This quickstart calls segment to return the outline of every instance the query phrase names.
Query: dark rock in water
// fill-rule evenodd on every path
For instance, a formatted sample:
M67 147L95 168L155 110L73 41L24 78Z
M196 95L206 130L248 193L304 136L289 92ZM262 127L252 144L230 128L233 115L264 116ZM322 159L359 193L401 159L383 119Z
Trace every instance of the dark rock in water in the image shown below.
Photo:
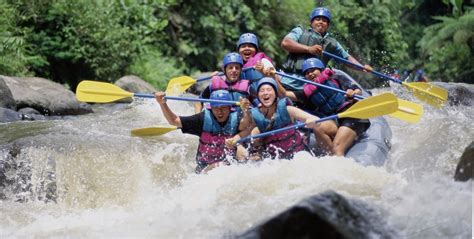
M370 238L399 238L398 233L388 226L377 212L364 202L357 200L350 200L332 191L328 191L321 194L310 197L275 217L237 237L242 238L254 239L259 238L357 238L363 239Z
M17 108L31 107L45 115L77 115L91 113L92 111L79 102L72 91L68 90L62 85L46 79L34 77L24 78L16 77L0 76L5 82L12 94Z
M436 85L444 88L448 90L448 104L456 106L459 105L473 106L474 104L474 86L472 85L467 84L463 83L452 83L438 82L434 82L432 83Z
M1 76L0 77L0 107L15 110L16 108L15 102L12 94L10 90Z
M468 180L473 178L474 174L474 140L465 150L461 157L456 169L455 176L454 174L454 179L457 181L468 181Z
M115 84L116 85L125 90L130 92L137 93L152 93L156 91L156 90L152 85L138 77L133 75L129 75L131 76L125 76L116 81ZM128 98L122 99L116 102L126 103L130 103L134 100L130 97Z
M17 121L22 120L22 114L10 109L0 107L0 123L4 123Z

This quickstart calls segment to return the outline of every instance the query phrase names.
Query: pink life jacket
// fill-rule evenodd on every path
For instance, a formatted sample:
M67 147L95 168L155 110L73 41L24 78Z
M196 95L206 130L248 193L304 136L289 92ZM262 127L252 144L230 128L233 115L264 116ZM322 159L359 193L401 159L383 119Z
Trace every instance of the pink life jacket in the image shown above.
M211 91L218 90L225 90L229 91L230 94L233 101L239 101L241 96L242 97L248 97L249 93L249 81L245 79L241 79L234 83L229 83L231 82L227 81L225 76L214 76L211 78L210 89Z
M266 59L272 62L272 60L262 52L258 52L245 63L243 67L245 68L250 67L251 67L255 66L257 62L263 60L261 59Z

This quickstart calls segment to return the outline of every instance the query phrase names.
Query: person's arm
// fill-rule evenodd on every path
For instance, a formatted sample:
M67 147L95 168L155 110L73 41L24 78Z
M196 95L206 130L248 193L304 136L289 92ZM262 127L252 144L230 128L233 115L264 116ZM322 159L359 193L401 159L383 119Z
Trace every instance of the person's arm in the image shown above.
M181 128L182 126L181 122L180 117L174 114L168 106L164 97L165 97L165 93L163 92L156 92L155 94L155 98L158 103L159 104L161 109L164 116L168 122L170 124L178 127Z
M273 68L265 68L263 72L264 75L270 77L274 78L277 84L278 96L279 97L287 97L293 101L298 101L297 97L296 96L293 91L289 91L285 89L281 83L281 77L278 75L276 75L276 71L275 68L271 67Z
M310 114L296 107L292 106L287 106L287 109L290 116L293 121L296 120L303 122L309 123L310 122L314 122L319 119L318 117Z
M252 122L253 120L250 113L250 101L246 98L241 97L240 100L240 106L242 110L242 114L243 114L242 118L240 121L239 125L239 129L240 131L245 130L252 125Z
M290 33L287 34L284 38L281 43L281 47L289 53L300 53L307 54L320 55L322 52L322 46L318 45L309 46L302 44L298 43L299 38L303 35L304 30L300 27L297 27L292 29Z
M206 87L201 93L200 98L209 99L210 97L210 86ZM203 108L203 104L200 102L198 102L194 104L195 113L197 113L201 112Z

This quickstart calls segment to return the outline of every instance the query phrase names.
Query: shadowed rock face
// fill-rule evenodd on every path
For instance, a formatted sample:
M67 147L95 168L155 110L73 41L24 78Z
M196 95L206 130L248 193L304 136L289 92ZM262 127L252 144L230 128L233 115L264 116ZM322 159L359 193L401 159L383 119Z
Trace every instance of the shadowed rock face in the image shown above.
M473 178L474 174L474 140L465 150L461 157L456 169L455 173L454 178L457 181L468 181L468 180Z
M384 222L379 214L367 204L356 200L350 200L332 191L328 191L321 194L309 197L293 207L258 226L237 237L238 238L273 238L366 238L399 238L398 234Z
M433 82L433 84L440 86L448 90L448 104L456 106L459 105L473 106L474 104L474 86L472 85L467 84L463 83L453 83L437 82Z
M13 96L10 90L3 79L0 76L0 107L9 109L14 110L16 109L15 104L15 100L14 102Z

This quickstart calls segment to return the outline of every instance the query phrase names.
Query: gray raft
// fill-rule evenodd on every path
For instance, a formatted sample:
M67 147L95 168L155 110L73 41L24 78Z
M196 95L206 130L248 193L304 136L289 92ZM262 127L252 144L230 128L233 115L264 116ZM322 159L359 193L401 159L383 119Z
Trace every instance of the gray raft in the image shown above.
M371 125L367 131L357 139L353 146L347 151L346 156L352 158L357 162L363 165L383 166L388 156L388 153L391 147L392 132L388 123L384 117L370 118ZM340 70L334 69L336 73L335 77L343 84L348 83L356 84L359 88L363 90L363 96L370 96L370 93L362 88L354 79L344 72Z

